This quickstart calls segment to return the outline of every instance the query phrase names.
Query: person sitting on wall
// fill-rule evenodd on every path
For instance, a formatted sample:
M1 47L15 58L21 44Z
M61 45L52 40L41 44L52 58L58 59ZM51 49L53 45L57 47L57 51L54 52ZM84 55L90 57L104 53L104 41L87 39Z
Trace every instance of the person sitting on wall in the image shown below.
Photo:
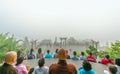
M17 58L17 53L13 51L9 51L11 52L7 52L5 56L5 63L1 66L0 70L0 74L18 74L18 72L16 68L14 68L12 64L14 64Z
M47 54L45 54L45 58L52 58L52 54L50 54L50 50L47 50Z
M57 58L58 53L58 49L56 49L55 54L54 52L53 58Z
M77 54L75 50L73 53L73 57L70 59L74 60L78 60L80 59L76 56Z
M70 59L70 54L69 56L68 50L64 50L66 51L66 58L69 59Z
M88 61L92 62L96 62L96 60L92 53L93 52L90 52L88 57L87 58Z
M31 52L28 54L28 59L35 59L35 56L33 52L34 51L33 48L29 51Z
M84 54L84 52L81 52L80 60L86 60L86 58Z
M100 63L105 65L112 64L113 66L114 62L110 59L110 56L109 55L105 55L105 59L104 57L100 62Z
M36 59L40 59L43 58L42 49L40 48L39 47L38 52L36 55Z

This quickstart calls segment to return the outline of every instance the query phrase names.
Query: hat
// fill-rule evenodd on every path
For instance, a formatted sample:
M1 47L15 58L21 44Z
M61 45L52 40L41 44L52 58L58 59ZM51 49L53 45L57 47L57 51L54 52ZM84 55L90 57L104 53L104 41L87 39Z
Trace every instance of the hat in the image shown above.
M66 53L65 49L61 48L60 50L59 48L58 55L58 59L61 60L65 60L66 58Z

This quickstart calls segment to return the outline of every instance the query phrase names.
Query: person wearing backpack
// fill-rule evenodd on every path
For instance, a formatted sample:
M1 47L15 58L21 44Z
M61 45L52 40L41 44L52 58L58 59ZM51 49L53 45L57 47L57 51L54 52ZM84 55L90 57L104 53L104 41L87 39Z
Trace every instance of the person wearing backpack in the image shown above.
M46 66L44 66L45 62L45 59L43 58L38 61L38 65L39 67L35 69L35 74L48 74L48 69L50 69Z

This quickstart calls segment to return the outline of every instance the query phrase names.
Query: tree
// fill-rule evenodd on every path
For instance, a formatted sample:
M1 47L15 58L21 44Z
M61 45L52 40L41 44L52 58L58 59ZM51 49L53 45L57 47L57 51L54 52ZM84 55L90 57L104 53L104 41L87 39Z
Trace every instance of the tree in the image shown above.
M95 57L97 58L98 53L97 49L93 46L90 45L86 51L88 53L92 52Z
M71 45L76 45L80 43L73 37L70 37L67 41L68 44Z
M99 56L102 58L105 56L103 55L109 54L111 59L115 60L113 59L118 58L120 57L120 41L116 41L115 43L111 43L111 47L99 52Z
M14 37L14 35L10 36L7 35L10 33L4 33L6 34L1 33L3 34L0 34L0 60L1 62L4 58L5 53L9 51L18 51L16 50L21 49L21 46L19 44L19 40L16 40Z

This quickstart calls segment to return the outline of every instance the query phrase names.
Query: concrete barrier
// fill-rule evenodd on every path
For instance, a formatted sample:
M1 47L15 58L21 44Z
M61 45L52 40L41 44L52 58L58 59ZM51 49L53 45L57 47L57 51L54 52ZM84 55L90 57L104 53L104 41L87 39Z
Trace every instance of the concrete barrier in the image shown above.
M105 74L103 72L106 68L106 66L98 63L92 63L91 61L92 67L95 71L95 74ZM38 66L37 64L38 60L36 59L32 60L26 60L24 61L25 65L32 67L34 67L34 68ZM71 60L67 60L68 63L71 63L75 65L77 70L78 70L78 68L82 66L82 61L78 60L78 61ZM52 63L57 63L58 60L56 59L45 59L45 65L49 67Z

